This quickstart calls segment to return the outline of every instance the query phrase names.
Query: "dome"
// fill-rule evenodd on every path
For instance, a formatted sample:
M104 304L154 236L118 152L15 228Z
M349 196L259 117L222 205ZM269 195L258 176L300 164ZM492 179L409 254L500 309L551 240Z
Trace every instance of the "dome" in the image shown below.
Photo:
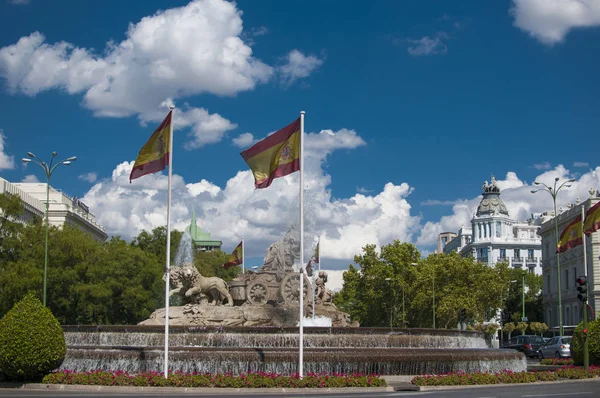
M500 197L500 190L496 183L494 176L493 175L491 181L490 185L486 180L482 188L483 198L480 203L477 209L476 215L478 216L498 214L503 214L507 216L509 215L508 211L505 205Z

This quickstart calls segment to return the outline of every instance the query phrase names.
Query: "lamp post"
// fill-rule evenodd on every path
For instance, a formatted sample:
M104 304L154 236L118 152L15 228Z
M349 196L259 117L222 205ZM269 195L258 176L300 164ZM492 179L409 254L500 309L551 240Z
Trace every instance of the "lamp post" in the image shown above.
M46 306L47 278L48 252L49 219L49 185L51 176L54 171L59 165L63 164L67 166L76 161L76 157L74 156L55 163L54 160L57 155L57 152L52 152L51 159L49 164L43 161L31 152L27 152L27 158L22 158L22 162L26 164L33 161L41 167L42 167L46 175L47 180L46 189L45 234L45 253L43 277L43 305Z
M522 275L522 316L521 320L522 322L526 322L525 311L525 273L523 270Z
M562 306L561 291L561 281L560 258L560 253L558 253L559 236L558 233L558 216L556 208L556 199L559 191L564 187L571 187L570 183L574 182L574 179L570 179L563 182L556 188L559 181L559 177L556 177L554 181L553 187L537 181L533 181L535 185L541 185L544 187L530 192L534 194L539 191L543 191L547 192L551 195L553 200L554 214L555 233L557 252L556 251L557 265L558 300L559 324L560 336L564 335L563 332Z

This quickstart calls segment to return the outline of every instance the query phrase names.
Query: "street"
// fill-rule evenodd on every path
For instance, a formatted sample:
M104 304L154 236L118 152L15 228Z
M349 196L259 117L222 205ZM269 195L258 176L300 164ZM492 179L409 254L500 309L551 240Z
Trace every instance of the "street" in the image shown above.
M0 389L0 397L6 398L61 397L75 398L80 397L98 397L102 396L121 397L130 397L134 395L140 397L154 397L167 395L171 398L188 397L192 395L206 397L223 398L245 396L250 395L263 396L267 395L272 398L303 396L322 396L340 398L397 397L472 398L499 398L504 397L508 398L565 397L600 397L600 379L588 380L533 384L522 384L507 386L487 386L463 388L458 388L451 390L433 390L417 392L357 392L329 393L316 389L306 390L296 393L283 393L278 389L272 393L267 392L263 389L257 390L246 390L240 393L223 392L216 389L204 392L195 391L186 393L172 393L173 389L169 389L167 394L158 390L154 392L147 392L141 393L135 390L110 392L105 390L99 391L57 391L30 389Z

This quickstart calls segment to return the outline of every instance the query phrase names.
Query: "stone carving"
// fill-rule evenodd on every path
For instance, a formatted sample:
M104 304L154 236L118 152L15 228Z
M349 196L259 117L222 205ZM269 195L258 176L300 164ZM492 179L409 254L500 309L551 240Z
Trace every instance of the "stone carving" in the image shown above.
M331 290L330 290L325 287L325 283L327 282L328 274L324 271L319 271L318 276L315 282L315 304L330 305L335 306L332 301L333 294Z
M265 255L262 270L267 271L275 271L277 280L280 282L284 277L286 272L293 271L293 266L296 258L300 258L300 253L299 244L296 240L291 231L288 232L281 241L276 242L270 245Z
M296 232L290 230L281 241L272 244L267 250L263 267L255 272L249 271L239 275L228 283L219 278L207 278L201 275L192 263L187 263L180 267L172 267L169 274L172 295L180 295L184 300L185 305L169 307L169 323L174 325L255 326L296 326L299 320L299 294L303 294L304 305L303 309L304 317L310 316L313 294L319 294L315 299L314 314L332 319L332 325L338 327L359 326L357 322L351 322L349 315L339 310L332 302L332 292L325 287L327 272L319 271L314 290L308 277L294 269L295 260L301 256ZM140 323L144 325L157 325L165 323L165 309L161 308L151 314L150 318ZM304 278L303 291L299 291L300 277ZM228 306L220 305L226 299Z
M170 283L173 288L169 295L178 295L182 296L193 303L202 299L198 297L202 294L208 297L209 304L213 304L220 305L225 297L229 306L233 306L233 300L229 292L228 286L226 282L220 278L216 277L205 277L201 275L193 264L189 263L181 267L172 267L169 273Z

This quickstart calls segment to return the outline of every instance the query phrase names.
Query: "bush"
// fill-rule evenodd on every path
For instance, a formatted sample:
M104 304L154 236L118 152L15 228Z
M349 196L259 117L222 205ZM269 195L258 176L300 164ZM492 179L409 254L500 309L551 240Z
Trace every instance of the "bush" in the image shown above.
M553 372L519 372L504 371L497 373L480 372L470 373L458 372L439 375L430 375L414 377L411 381L412 384L419 386L433 386L470 385L499 384L531 383L541 381L554 381L558 379L558 375Z
M569 358L545 358L540 361L541 366L542 365L554 365L558 366L573 365L574 363L573 359Z
M31 291L7 313L0 321L0 368L7 377L14 380L38 380L46 374L60 366L66 354L66 345L63 331L58 322L49 309L43 306Z
M590 365L596 365L600 366L600 319L597 319L588 323L588 337L589 359ZM576 365L583 365L583 323L580 323L576 328L570 346L572 357Z

